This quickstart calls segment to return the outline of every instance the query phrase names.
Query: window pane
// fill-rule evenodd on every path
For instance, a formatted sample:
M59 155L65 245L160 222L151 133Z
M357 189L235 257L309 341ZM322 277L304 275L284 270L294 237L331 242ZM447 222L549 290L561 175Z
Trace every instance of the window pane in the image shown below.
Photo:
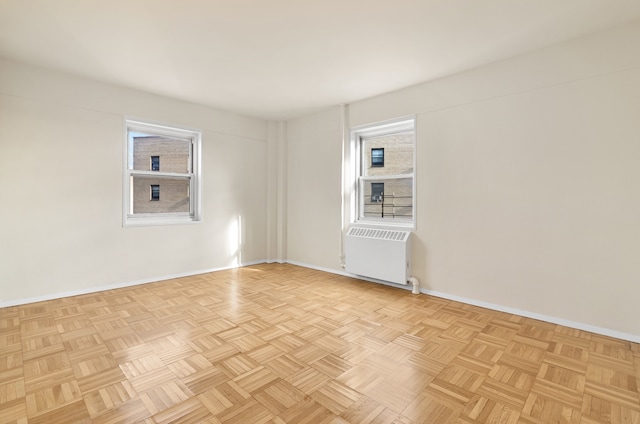
M141 177L135 176L131 177L133 194L132 196L133 206L133 213L159 213L190 212L190 204L189 191L190 182L188 178L161 178ZM159 200L153 200L154 191L154 187L157 187Z
M371 161L372 167L380 167L384 166L384 148L372 148L371 151Z
M385 179L384 183L367 181L363 183L364 187L364 208L362 217L393 219L413 219L413 178L398 178L396 179Z
M136 132L130 132L130 141L132 145L132 149L133 169L143 171L155 171L181 173L190 173L190 140L147 134ZM157 163L158 169L154 169L154 161ZM163 166L160 170L160 162Z
M371 202L381 202L385 199L383 199L384 189L384 183L371 183Z
M413 131L409 132L397 133L378 137L364 138L362 145L362 158L363 170L362 174L365 176L373 176L407 174L413 173L414 155L414 148ZM380 164L375 164L377 159Z

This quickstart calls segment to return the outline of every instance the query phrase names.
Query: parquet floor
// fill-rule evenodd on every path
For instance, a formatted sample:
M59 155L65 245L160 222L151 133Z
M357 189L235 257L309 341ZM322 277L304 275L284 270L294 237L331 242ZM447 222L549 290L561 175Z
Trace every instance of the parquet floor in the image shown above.
M0 423L170 423L412 423L529 423L640 423L640 345L524 318L290 265L267 264L9 308L0 309Z

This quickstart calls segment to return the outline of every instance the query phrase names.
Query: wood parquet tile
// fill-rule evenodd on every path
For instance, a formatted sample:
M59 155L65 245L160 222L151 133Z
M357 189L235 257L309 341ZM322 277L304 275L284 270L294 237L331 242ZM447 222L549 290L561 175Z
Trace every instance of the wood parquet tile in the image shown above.
M520 424L564 423L571 424L640 424L640 345L629 342L486 309L290 265L266 264L20 306L0 309L0 423L139 423L282 424L286 423L335 424L468 424L491 423Z

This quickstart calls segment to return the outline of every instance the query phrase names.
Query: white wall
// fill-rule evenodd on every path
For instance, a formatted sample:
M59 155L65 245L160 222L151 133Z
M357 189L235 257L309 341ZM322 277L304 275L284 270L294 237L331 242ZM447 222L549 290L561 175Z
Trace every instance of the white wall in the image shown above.
M287 238L288 262L310 264L318 267L337 268L340 263L341 217L341 141L340 114L339 108L333 108L321 113L289 122L287 126Z
M423 289L577 324L587 328L591 326L640 339L637 301L640 297L640 269L638 265L640 230L640 53L640 24L586 37L439 80L349 105L351 127L416 113L418 126L417 157L417 227L413 247L413 270ZM296 129L296 143L306 146L325 143L320 146L289 149L289 182L310 179L314 190L289 190L289 211L300 211L300 218L289 220L289 234L299 233L305 222L313 221L316 251L312 254L305 251L310 243L290 242L288 256L311 265L338 270L339 222L330 214L340 210L339 194L327 195L326 190L336 191L335 173L340 166L341 151L336 130L337 116L328 121L324 138L311 117L288 124ZM326 202L321 209L308 207L317 193L322 193ZM325 171L326 180L298 164L311 162L314 173Z
M38 299L190 273L266 260L266 251L267 135L267 122L214 110L192 104L86 80L8 61L0 61L0 306ZM204 219L202 224L122 228L122 177L124 132L123 117L131 117L202 129L203 205Z

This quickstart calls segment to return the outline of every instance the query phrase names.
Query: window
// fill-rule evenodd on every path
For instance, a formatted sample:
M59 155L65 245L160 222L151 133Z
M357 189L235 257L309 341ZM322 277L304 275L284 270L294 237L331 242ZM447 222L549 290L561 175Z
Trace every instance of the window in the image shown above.
M151 192L150 196L150 200L153 201L159 201L160 199L160 186L158 185L151 185L150 188L150 192Z
M371 151L371 166L374 167L384 167L384 148L372 148Z
M200 132L135 121L126 121L126 156L123 187L124 191L124 214L123 222L125 226L138 225L153 225L186 223L199 221L201 216L200 181ZM162 171L160 167L160 157L162 157ZM162 186L162 196L160 196L160 186Z
M352 154L355 170L355 193L352 200L352 221L362 223L413 227L415 220L415 186L414 182L415 146L415 121L413 117L378 124L359 127L352 130Z
M383 201L384 189L384 183L372 183L370 184L371 188L371 202L381 202Z

